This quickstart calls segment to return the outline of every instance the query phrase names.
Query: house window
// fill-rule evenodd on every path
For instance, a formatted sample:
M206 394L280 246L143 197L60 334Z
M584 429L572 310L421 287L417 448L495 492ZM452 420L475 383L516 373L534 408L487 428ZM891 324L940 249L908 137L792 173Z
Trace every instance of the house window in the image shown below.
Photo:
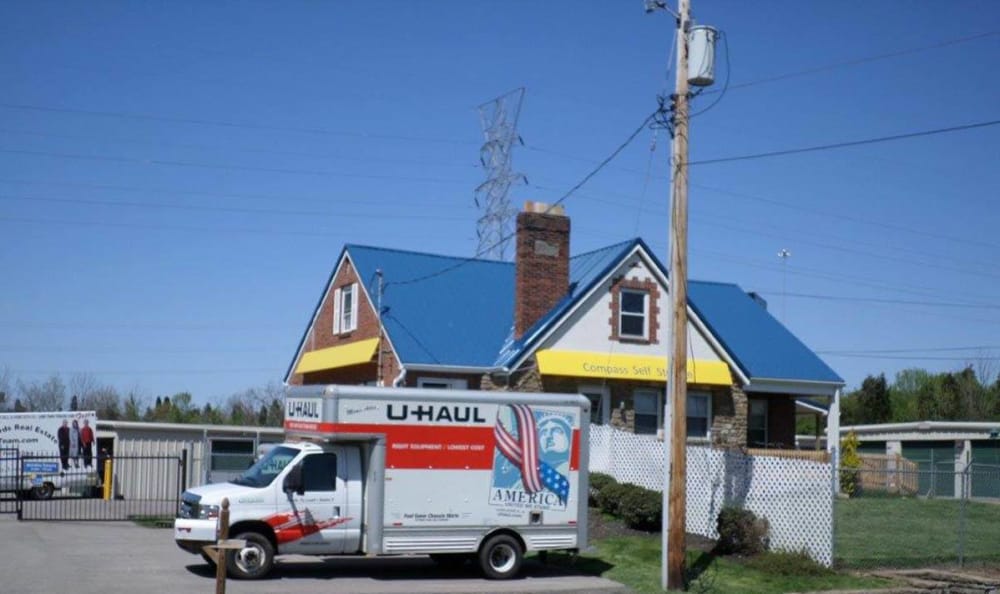
M578 391L590 400L591 405L590 414L590 424L606 424L607 420L610 415L610 400L607 387L597 386L581 386Z
M633 395L634 409L634 433L639 434L656 434L660 425L660 412L659 399L660 395L659 391L650 389L636 389Z
M709 393L695 392L691 392L687 393L686 408L687 434L689 438L708 438L711 424L711 397Z
M353 283L334 290L334 303L333 330L334 334L341 334L353 331L357 329L357 309L358 295L357 283Z
M255 446L253 440L212 439L211 444L211 450L210 471L235 471L242 472L252 465L255 460Z
M419 377L417 383L417 388L444 389L467 389L468 383L466 379L452 378L435 378Z
M649 293L645 291L622 289L620 294L619 323L619 335L624 338L646 339L648 335L648 325L647 320Z
M748 432L747 439L749 447L767 447L768 439L768 404L766 400L760 399L749 399Z

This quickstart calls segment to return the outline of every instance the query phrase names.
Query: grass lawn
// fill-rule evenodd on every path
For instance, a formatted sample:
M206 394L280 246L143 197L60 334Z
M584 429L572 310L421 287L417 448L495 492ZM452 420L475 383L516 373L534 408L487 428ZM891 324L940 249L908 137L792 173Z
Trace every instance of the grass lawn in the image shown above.
M749 567L742 562L725 557L717 557L705 552L688 550L688 566L694 578L689 587L690 592L713 592L737 594L761 594L832 589L857 589L886 587L889 583L880 579L858 577L842 573L826 572L822 575L785 576ZM623 583L636 592L660 592L661 535L656 534L613 537L591 541L597 552L585 553L573 564L576 569ZM549 563L569 565L569 555L550 554Z
M838 566L858 568L887 567L911 567L945 563L957 563L960 528L960 501L948 499L923 499L895 497L873 498L841 499L836 502L835 555ZM1000 561L1000 504L966 502L964 557L968 562Z

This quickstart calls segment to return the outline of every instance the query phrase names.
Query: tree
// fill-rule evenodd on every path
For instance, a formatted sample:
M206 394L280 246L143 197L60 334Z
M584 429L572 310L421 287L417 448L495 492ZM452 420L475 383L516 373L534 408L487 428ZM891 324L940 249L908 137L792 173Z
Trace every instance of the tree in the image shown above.
M881 373L878 377L870 376L866 377L858 394L860 422L875 424L888 422L892 417L891 402L885 375Z
M23 401L23 405L30 411L57 411L64 410L64 404L66 400L66 387L58 374L53 374L44 382L35 381L28 383L18 380L18 390Z
M73 411L78 411L79 409L79 403L78 396L74 394L71 398L70 405L70 410Z
M0 412L8 410L12 405L11 400L14 396L12 390L12 377L9 368L5 365L0 368Z

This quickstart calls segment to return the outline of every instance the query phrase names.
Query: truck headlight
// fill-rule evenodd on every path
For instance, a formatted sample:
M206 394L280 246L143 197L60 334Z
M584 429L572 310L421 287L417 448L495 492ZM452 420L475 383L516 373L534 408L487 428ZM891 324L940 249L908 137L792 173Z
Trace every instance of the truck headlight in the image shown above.
M217 518L220 513L220 507L217 505L200 505L199 508L198 515L199 519L204 519Z

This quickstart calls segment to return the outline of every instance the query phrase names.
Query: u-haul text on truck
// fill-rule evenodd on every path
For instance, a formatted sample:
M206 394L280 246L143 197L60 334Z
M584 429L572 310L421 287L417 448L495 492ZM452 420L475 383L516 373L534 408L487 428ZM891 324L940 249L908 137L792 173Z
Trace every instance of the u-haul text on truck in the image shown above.
M203 546L217 540L217 518L223 497L230 500L230 536L247 541L244 548L230 551L226 566L234 577L257 578L270 572L275 555L290 553L321 555L378 555L427 554L443 564L476 560L488 578L508 578L518 574L525 552L585 548L587 537L587 452L589 401L580 395L344 386L289 387L285 401L285 428L288 441L273 448L243 475L229 483L203 486L184 492L174 537L183 549L205 555Z

